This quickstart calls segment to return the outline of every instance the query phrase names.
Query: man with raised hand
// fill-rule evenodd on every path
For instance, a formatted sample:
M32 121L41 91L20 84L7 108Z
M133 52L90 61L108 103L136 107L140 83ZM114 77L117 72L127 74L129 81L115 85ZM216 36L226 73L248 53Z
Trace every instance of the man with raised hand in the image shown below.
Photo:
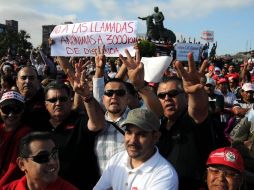
M105 167L107 162L112 156L120 151L124 150L124 139L122 133L121 124L125 119L130 109L128 107L128 94L125 82L118 78L112 79L106 82L104 87L104 72L105 58L103 50L101 50L98 54L95 59L96 63L96 72L93 81L94 97L97 97L97 100L102 101L106 111L105 116L106 124L104 128L98 135L96 139L96 149L99 165L102 173ZM139 96L143 99L144 103L148 109L152 110L160 117L162 114L162 108L159 101L154 92L144 85L144 69L143 65L140 61L140 55L139 50L140 49L136 48L136 55L134 59L131 55L128 50L125 50L126 58L123 57L123 55L119 55L120 59L126 66L128 71L128 75L129 79L134 86L138 92ZM102 90L103 86L105 90ZM102 97L102 91L104 94Z
M161 136L158 145L160 152L167 160L169 160L176 169L179 177L179 190L187 190L198 189L202 183L203 172L205 171L205 161L213 147L213 140L212 129L209 124L208 115L208 97L200 81L201 76L203 76L207 64L207 60L201 65L199 73L196 69L195 63L193 59L193 53L188 53L188 70L185 70L181 62L176 61L175 65L179 75L182 78L172 77L160 83L157 92L158 97L164 110L164 117L161 123Z

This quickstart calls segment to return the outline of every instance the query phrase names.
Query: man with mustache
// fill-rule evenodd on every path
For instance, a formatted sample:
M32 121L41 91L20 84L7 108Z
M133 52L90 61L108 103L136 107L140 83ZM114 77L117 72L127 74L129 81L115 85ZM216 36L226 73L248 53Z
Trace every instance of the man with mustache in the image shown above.
M143 189L178 190L178 179L176 171L166 159L162 157L155 146L160 137L160 122L158 117L150 110L140 108L136 108L129 112L125 121L123 122L122 127L125 128L124 144L126 150L114 155L109 161L100 179L94 188L94 190L105 190L110 188L115 190L130 189L134 190Z
M88 84L85 79L85 72L82 68L81 63L76 66L76 71L75 76L71 76L74 82L73 89L82 99L85 110L80 111L78 110L72 110L72 95L70 87L66 85L63 81L54 80L47 85L44 90L45 96L45 105L50 115L47 125L44 126L44 130L52 133L55 140L56 145L59 149L59 159L61 166L59 174L63 179L67 180L80 189L90 189L95 185L99 178L99 171L94 150L94 140L97 133L95 132L103 129L105 121L104 118L104 113L99 104L90 93ZM79 175L84 171L90 171L85 181L83 175Z
M103 103L106 111L105 116L106 123L104 129L100 132L96 138L95 145L97 157L101 172L102 173L108 161L112 156L121 151L124 150L124 140L123 136L120 131L123 133L123 129L121 129L121 124L125 119L127 115L130 110L128 106L130 99L130 95L127 89L126 83L122 80L118 78L114 78L107 81L104 87L104 74L105 58L103 50L95 57L96 66L96 70L95 75L93 79L93 87L94 97L103 97L101 98L97 98L98 101ZM141 97L144 102L145 106L149 109L154 111L159 117L162 115L162 108L158 99L155 93L146 86L144 84L144 67L140 60L140 55L139 50L140 49L136 48L136 55L134 59L131 55L128 50L125 51L126 55L125 59L122 54L119 56L124 65L128 68L127 69L129 79L137 91L138 95Z
M158 145L160 152L167 160L169 160L176 169L179 177L179 190L187 190L198 189L202 183L202 179L205 168L205 161L213 147L213 137L211 132L212 128L209 124L208 117L208 97L200 81L201 76L203 76L207 64L206 60L201 66L199 73L196 68L192 53L188 53L188 71L185 70L182 64L178 61L175 63L178 73L181 78L176 77L172 77L160 83L158 87L157 94L158 97L164 110L164 117L161 124L161 136Z

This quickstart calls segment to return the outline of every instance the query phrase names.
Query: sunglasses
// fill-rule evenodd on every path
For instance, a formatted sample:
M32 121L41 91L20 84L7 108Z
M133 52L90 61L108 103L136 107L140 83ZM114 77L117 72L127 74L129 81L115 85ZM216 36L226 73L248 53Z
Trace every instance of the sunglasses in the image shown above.
M11 114L10 113L14 114L18 114L22 112L23 111L23 107L15 105L11 105L13 106L5 106L1 107L2 112L7 115Z
M104 95L109 96L107 97L112 97L113 95L114 94L120 97L123 97L126 93L126 91L122 89L117 89L119 90L108 90L104 91Z
M185 91L172 90L167 92L162 92L157 94L158 98L163 99L165 99L166 95L170 98L176 97L178 95L184 92Z
M67 102L69 98L65 96L62 97L52 98L45 100L51 103L56 103L58 101L62 103L65 102Z
M24 158L31 158L33 162L35 162L39 164L48 163L52 157L54 160L58 159L58 150L57 148L53 148L52 152L50 153L46 151L39 152L38 154L34 156L26 157Z

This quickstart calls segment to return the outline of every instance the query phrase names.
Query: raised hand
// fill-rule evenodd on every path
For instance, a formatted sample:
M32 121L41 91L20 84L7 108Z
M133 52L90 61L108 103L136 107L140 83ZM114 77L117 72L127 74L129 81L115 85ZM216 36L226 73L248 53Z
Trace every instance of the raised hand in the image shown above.
M68 75L73 81L73 90L82 97L85 98L90 96L90 93L88 84L86 78L86 71L85 66L80 63L76 63L78 64L75 64L75 75Z
M96 53L95 54L95 63L96 67L95 76L97 78L103 77L104 75L104 69L106 62L106 58L104 54L105 50L105 45L104 45L100 48L99 46Z
M97 52L95 54L95 61L96 67L100 68L104 68L106 62L106 58L104 54L105 50L105 45L101 47L98 47Z
M206 60L205 59L201 66L199 71L197 71L193 57L193 55L192 53L188 53L188 71L186 71L183 67L182 63L180 61L176 61L175 65L178 72L182 77L183 82L183 86L186 93L194 93L203 88L202 83L201 85L200 81L201 76L204 76L205 72L205 68L207 67L208 61Z
M127 57L128 58L124 58L123 55L120 54L119 57L123 63L125 65L126 65L128 72L128 76L130 80L136 89L140 89L144 87L144 68L143 63L140 62L140 50L135 46L136 51L136 55L135 58L132 58L128 50L126 48L125 53Z

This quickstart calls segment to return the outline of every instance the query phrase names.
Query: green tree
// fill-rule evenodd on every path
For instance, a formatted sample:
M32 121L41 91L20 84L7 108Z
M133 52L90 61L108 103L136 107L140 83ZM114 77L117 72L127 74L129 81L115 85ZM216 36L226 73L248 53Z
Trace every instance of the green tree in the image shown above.
M141 56L144 57L150 57L155 56L156 48L155 44L147 40L141 40L139 43L139 47L141 52Z
M20 32L18 34L17 52L21 55L25 55L32 50L33 47L32 44L27 40L31 38L29 34L24 30L20 30Z
M1 33L0 34L0 57L1 57L8 54L9 53L14 54L18 53L24 55L28 54L31 49L33 48L32 44L27 40L30 39L30 35L24 30L22 30L19 32L18 33L11 29L12 28L7 28L6 30Z

